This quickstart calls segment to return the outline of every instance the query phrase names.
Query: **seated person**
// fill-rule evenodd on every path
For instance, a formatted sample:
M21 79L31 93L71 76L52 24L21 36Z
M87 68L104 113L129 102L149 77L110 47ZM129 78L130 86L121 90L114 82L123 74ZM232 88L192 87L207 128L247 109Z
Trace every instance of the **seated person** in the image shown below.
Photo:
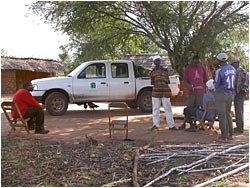
M205 109L206 110L208 107L208 103L211 102L215 101L215 96L214 89L215 91L214 84L214 80L211 79L206 82L207 89L207 93L203 96L203 104L202 108L198 108L186 107L184 110L184 115L187 123L188 122L190 124L190 128L188 129L186 129L186 131L195 132L196 130L196 126L195 126L191 117L194 116L200 119L202 118ZM212 120L216 114L216 110L209 110L206 115L205 120Z
M28 126L30 130L36 129L35 130L35 134L46 134L50 131L44 129L44 113L43 108L32 96L30 92L31 91L33 91L33 84L32 86L31 82L28 82L23 84L23 89L19 89L15 94L13 98L13 102L15 102L19 108L24 118L30 118L30 121L28 122ZM19 118L18 112L16 110L12 110L11 113L12 117L15 119Z

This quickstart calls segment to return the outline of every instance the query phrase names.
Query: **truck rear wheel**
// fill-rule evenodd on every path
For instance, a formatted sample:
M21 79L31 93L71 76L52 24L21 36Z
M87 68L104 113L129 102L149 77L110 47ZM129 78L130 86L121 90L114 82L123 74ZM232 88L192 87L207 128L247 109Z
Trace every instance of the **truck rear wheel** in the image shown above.
M138 105L141 111L145 113L151 113L152 111L152 91L148 90L144 91L140 94L140 95L138 99Z
M46 111L51 115L55 116L59 116L65 114L67 110L68 106L68 100L64 93L58 92L54 92L50 94L49 94L46 99L45 102Z

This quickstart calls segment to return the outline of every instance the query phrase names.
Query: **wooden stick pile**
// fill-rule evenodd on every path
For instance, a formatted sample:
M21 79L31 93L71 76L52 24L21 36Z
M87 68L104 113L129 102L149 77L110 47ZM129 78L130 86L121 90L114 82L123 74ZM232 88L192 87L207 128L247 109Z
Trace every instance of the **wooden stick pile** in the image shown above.
M159 169L159 175L143 186L146 187L151 186L155 183L165 178L174 172L178 174L179 176L185 173L189 173L189 174L206 172L219 171L224 173L210 180L196 185L198 187L207 185L233 174L240 172L240 171L248 169L249 165L249 144L247 143L245 144L240 144L236 145L228 144L220 145L222 144L211 144L189 145L162 145L158 148L148 148L145 154L140 155L139 159L140 163L142 163L147 166L153 166L157 165L162 167L167 163L171 163L170 159L171 160L176 159L183 159L187 158L190 162L186 164L182 164L178 166L169 167L168 164L166 169ZM214 165L205 165L208 163L212 163Z

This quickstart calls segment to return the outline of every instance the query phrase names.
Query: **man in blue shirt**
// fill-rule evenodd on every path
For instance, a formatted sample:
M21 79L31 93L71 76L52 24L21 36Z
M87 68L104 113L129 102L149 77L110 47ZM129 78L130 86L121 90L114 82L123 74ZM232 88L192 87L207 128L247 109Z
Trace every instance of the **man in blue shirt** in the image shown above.
M218 115L220 130L221 128L221 137L217 137L214 141L219 142L226 142L229 140L233 140L233 129L231 112L231 108L234 95L234 91L235 71L234 67L228 64L227 62L228 58L227 54L223 53L219 53L216 57L217 60L220 66L220 68L216 71L215 80L215 86L216 92L215 96L216 102L216 107Z

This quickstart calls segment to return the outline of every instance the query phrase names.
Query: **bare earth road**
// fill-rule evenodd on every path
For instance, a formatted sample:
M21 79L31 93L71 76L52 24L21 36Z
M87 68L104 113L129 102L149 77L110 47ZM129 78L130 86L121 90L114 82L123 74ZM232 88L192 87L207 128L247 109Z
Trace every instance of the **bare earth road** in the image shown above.
M97 103L100 107L94 110L90 109L85 110L82 106L74 105L70 105L66 114L62 116L50 116L45 111L45 127L50 130L50 133L46 135L36 135L31 132L31 134L27 134L24 130L19 130L11 134L11 136L31 137L36 138L69 143L78 143L84 141L88 137L95 139L99 142L122 141L125 135L123 131L116 131L113 140L109 138L108 129L108 103ZM142 113L137 109L129 109L129 138L139 143L160 143L164 142L171 143L180 143L184 144L193 143L211 143L217 135L214 131L208 130L195 132L177 131L170 131L166 125L163 110L161 114L161 125L159 131L153 132L149 130L152 124L152 118L151 114L146 114ZM248 142L249 138L249 120L250 110L249 101L245 101L245 131L243 135L235 135L233 143ZM1 136L5 136L9 134L10 128L2 111L1 112ZM183 107L173 107L173 112L175 117L180 117L183 109ZM178 128L181 124L182 120L177 118L175 121ZM9 97L2 97L2 101L11 98ZM218 129L218 122L215 123L215 128Z

